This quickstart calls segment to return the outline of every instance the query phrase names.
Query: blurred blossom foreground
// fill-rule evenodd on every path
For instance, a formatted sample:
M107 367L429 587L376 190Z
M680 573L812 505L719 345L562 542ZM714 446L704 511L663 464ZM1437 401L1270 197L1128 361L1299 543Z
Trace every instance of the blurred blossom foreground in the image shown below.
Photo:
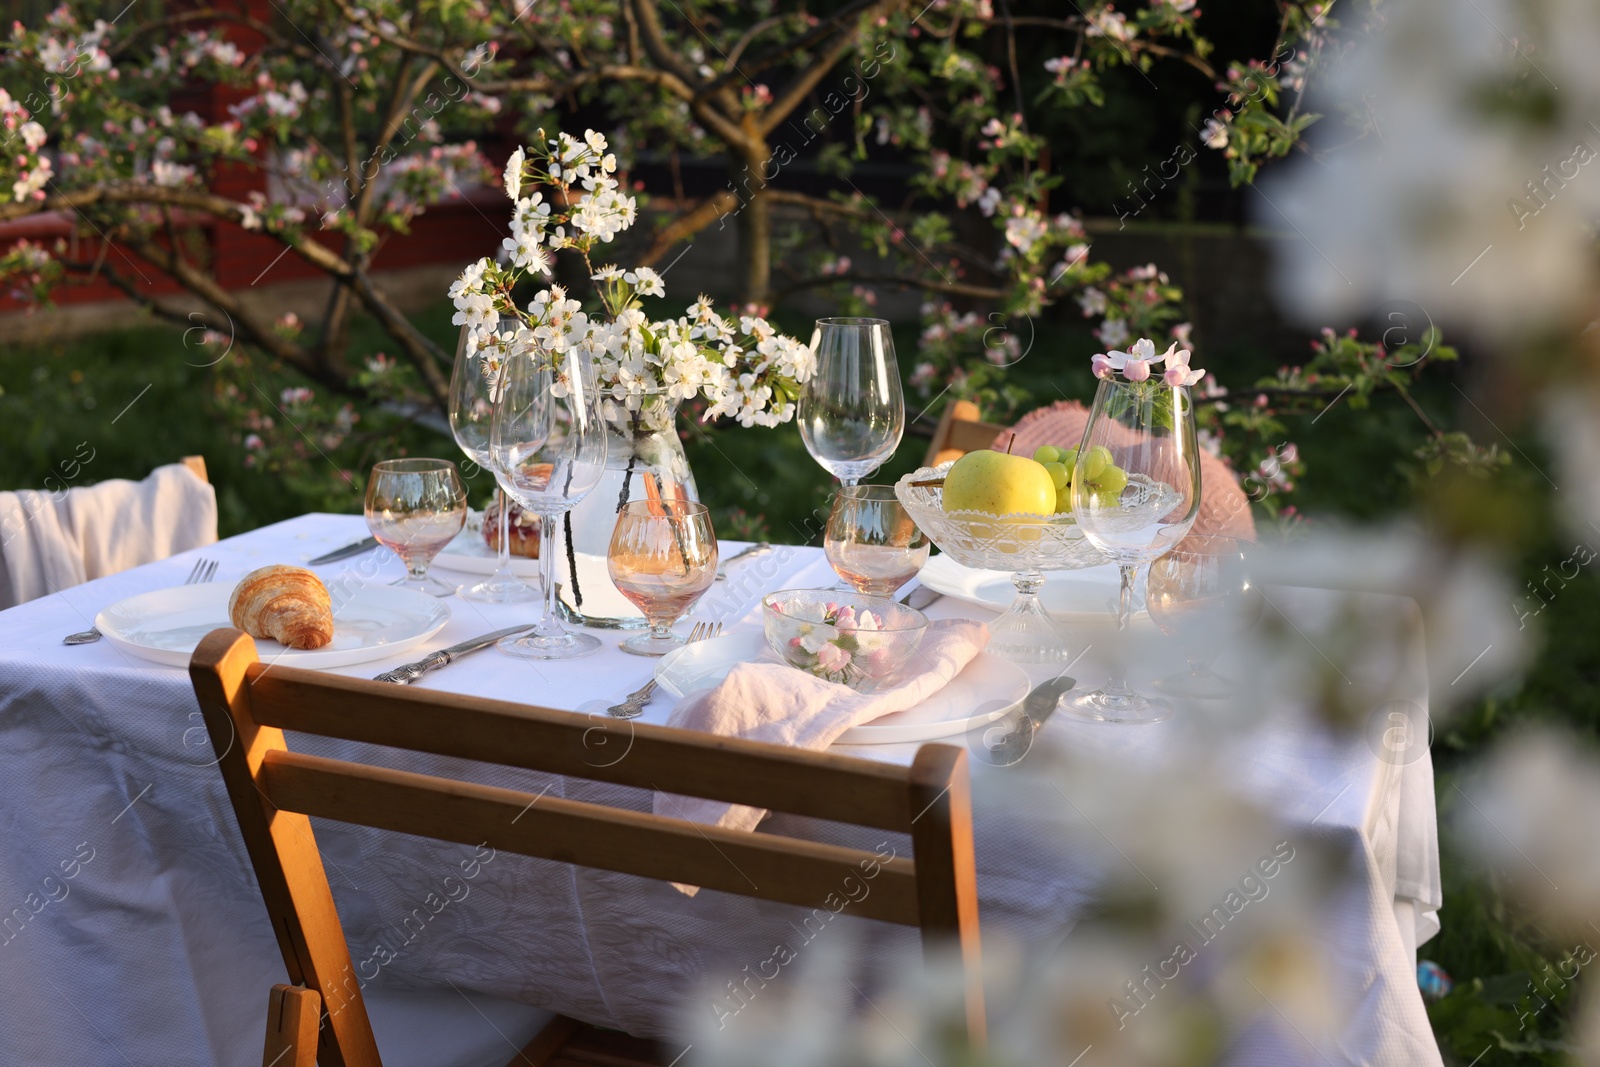
M1378 1024L1382 1002L1418 994L1385 984L1351 948L1349 916L1391 904L1364 857L1362 836L1321 816L1340 796L1306 797L1308 779L1281 770L1284 752L1371 751L1382 774L1399 774L1428 751L1428 707L1440 718L1517 665L1522 654L1511 587L1486 555L1443 549L1411 529L1323 533L1264 554L1257 564L1265 608L1252 627L1219 613L1215 624L1240 634L1218 659L1217 672L1237 682L1233 699L1183 702L1165 734L1111 729L1040 734L1026 758L1008 767L973 758L974 808L986 828L1017 827L978 842L980 872L988 852L1023 847L1054 858L1060 882L1031 888L1066 907L1050 930L986 901L983 919L989 1042L981 1051L962 1046L960 973L952 966L923 968L916 952L886 953L872 925L848 918L850 903L872 890L869 877L802 922L779 931L770 952L732 966L691 999L682 1027L698 1062L724 1067L831 1065L1198 1065L1220 1062L1437 1064L1438 1053ZM1592 818L1580 828L1555 816L1563 790L1580 779L1600 815L1600 778L1541 742L1506 756L1479 801L1552 851L1550 873L1600 890L1600 852ZM1191 647L1144 632L1121 646L1110 629L1082 638L1150 679L1181 671ZM1379 953L1408 953L1401 940L1379 933ZM1561 773L1540 783L1546 763ZM1589 907L1589 896L1561 902Z

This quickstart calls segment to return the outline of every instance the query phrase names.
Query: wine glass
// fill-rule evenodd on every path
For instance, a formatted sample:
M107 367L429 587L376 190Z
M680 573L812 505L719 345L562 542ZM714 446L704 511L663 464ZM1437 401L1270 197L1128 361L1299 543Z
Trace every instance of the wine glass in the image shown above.
M719 559L718 544L707 507L697 502L669 499L647 499L629 502L619 511L607 556L609 576L619 591L645 614L651 629L619 644L623 651L646 656L661 656L685 644L685 638L672 634L670 628L714 582Z
M504 385L491 421L490 454L499 485L525 512L539 516L541 523L540 557L544 599L543 618L528 636L503 638L498 647L511 654L532 659L563 659L589 655L601 646L594 636L566 631L556 611L556 521L590 492L604 474L608 440L601 417L595 366L572 350L562 354L534 353L515 355L506 366Z
M1127 630L1138 567L1163 555L1184 539L1195 521L1201 498L1201 477L1192 399L1187 387L1166 385L1157 378L1135 383L1114 378L1101 380L1074 467L1071 490L1072 512L1087 539L1118 565L1121 578L1117 630ZM1171 709L1166 701L1133 692L1122 676L1115 676L1101 688L1066 701L1063 705L1081 718L1117 723L1153 723L1167 718Z
M825 556L842 579L861 594L888 597L919 572L928 559L931 545L898 499L893 486L871 485L846 485L836 492L825 532L824 543Z
M494 334L474 345L472 327L464 326L459 338L450 386L450 425L457 444L468 457L481 468L493 471L490 453L490 433L494 403L500 384L500 375L492 370L486 374L486 365L503 367L506 360L524 347L516 343L523 324L516 317L502 315ZM477 584L459 589L461 597L474 601L505 604L532 600L536 591L514 575L511 568L509 525L510 512L509 499L496 482L498 521L498 564L492 575Z
M1233 685L1212 671L1210 664L1226 643L1246 631L1260 614L1264 600L1250 577L1248 542L1222 536L1190 535L1166 555L1150 563L1146 584L1146 606L1152 620L1165 635L1178 641L1190 669L1156 682L1158 688L1176 695L1212 699L1230 696Z
M378 542L393 551L403 560L408 574L392 584L442 597L455 593L455 587L427 574L433 557L464 528L467 512L465 488L453 461L431 458L409 458L381 461L373 466L365 494L364 511L369 530Z
M810 345L816 360L816 370L803 388L798 404L798 421L806 449L819 464L850 487L879 468L895 452L905 427L904 401L891 330L887 320L864 318L819 318Z

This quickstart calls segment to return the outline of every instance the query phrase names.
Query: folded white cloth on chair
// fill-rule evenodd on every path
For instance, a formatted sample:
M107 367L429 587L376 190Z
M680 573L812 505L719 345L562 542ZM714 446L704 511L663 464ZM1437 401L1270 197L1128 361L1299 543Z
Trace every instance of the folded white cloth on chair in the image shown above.
M217 541L217 506L214 488L181 463L160 467L140 482L117 479L61 492L26 490L0 493L0 549L9 590L0 589L0 608L23 603L81 583Z

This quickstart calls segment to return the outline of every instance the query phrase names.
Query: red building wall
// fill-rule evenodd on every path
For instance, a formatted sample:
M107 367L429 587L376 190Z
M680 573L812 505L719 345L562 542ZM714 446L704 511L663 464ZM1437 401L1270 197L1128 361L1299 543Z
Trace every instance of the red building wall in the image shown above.
M505 200L497 189L470 191L465 198L436 205L412 222L410 234L386 233L372 264L375 271L469 261L494 252L507 232ZM212 273L221 286L230 290L326 276L271 237L204 215L176 214L175 219L203 234ZM116 246L104 250L101 238L91 232L76 234L66 214L47 214L0 224L0 249L26 238L53 248L58 238L69 241L69 258L79 262L102 261L135 284L141 292L159 295L180 292L182 287ZM170 104L177 115L193 111L209 122L224 121L231 107L249 95L245 91L216 86L198 86L175 95ZM244 203L251 192L266 192L266 175L261 169L229 164L216 168L207 184L214 193ZM56 304L84 304L128 299L102 275L82 284L63 286L55 295ZM225 32L231 41L246 52L260 46L262 38L252 30L230 23ZM249 14L267 23L279 17L271 0L243 0ZM317 240L338 252L342 250L343 234L313 234ZM20 310L28 304L0 292L0 312ZM316 219L307 219L308 227L315 231Z

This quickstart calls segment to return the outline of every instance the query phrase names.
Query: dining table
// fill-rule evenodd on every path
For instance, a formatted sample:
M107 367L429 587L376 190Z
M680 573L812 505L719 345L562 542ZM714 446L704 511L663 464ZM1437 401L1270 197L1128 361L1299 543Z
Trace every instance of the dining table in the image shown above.
M218 562L214 581L228 585L266 563L300 564L367 534L362 516L310 513L0 611L0 989L0 1063L95 1067L239 1067L260 1062L267 989L286 974L185 669L144 660L106 640L68 647L61 638L90 627L101 609L131 595L182 585L200 557ZM366 995L386 1064L503 1064L552 1012L680 1044L685 1010L715 1011L701 991L735 985L806 912L707 890L690 897L667 883L317 820L314 829L352 954L369 980ZM1235 772L1295 835L1345 856L1346 878L1307 932L1331 959L1353 1012L1335 1037L1312 1043L1272 1025L1236 1041L1229 1059L1242 1063L1441 1064L1416 979L1417 946L1437 932L1441 893L1432 767L1428 754L1389 760L1362 737L1328 731L1302 708L1284 707L1240 746ZM1063 814L1041 805L1019 812L998 800L1011 769L973 758L974 834L983 937L1025 944L1059 943L1087 911L1117 854L1092 834L1066 838L1095 845L1065 849L1045 828ZM419 680L418 689L492 697L596 716L650 678L656 662L617 650L618 631L592 630L604 643L598 654L570 661L527 661L488 648ZM290 733L291 749L648 811L648 791ZM721 621L729 633L761 632L760 596L775 589L828 587L836 580L820 548L778 545L736 562L695 607L693 618ZM1182 730L1089 723L1056 714L1035 741L1093 758L1139 762L1173 758ZM538 603L494 605L449 596L450 621L420 647L333 672L367 678L438 648L538 617ZM388 550L376 549L314 569L328 586L391 583L404 569ZM893 960L916 947L916 932L841 916L863 953ZM871 832L775 813L758 830L875 847ZM1420 637L1396 683L1401 698L1428 706ZM948 596L925 609L930 618L994 618L994 611ZM849 756L910 762L916 744L835 746ZM1337 591L1283 588L1273 596L1314 607ZM1080 681L1098 682L1104 669L1091 651L1071 668ZM659 692L639 721L665 724L674 702ZM1060 666L1027 666L1030 682L1048 679ZM1415 612L1414 604L1394 597L1393 612ZM725 558L744 546L724 541Z

